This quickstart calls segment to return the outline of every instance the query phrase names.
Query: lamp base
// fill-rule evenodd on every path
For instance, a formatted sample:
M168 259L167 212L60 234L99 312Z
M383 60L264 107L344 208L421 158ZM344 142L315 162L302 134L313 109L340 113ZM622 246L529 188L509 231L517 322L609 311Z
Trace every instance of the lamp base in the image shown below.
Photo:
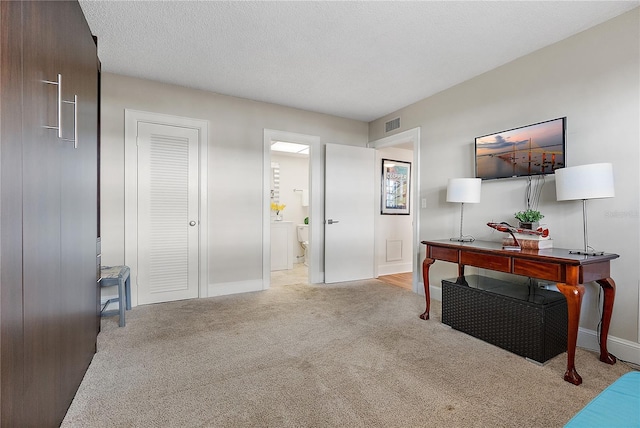
M593 251L575 250L571 250L570 249L569 254L586 255L595 256L599 256L604 255L604 252L602 251Z
M455 238L450 238L450 241L457 242L471 242L475 241L475 238L467 237L459 237Z

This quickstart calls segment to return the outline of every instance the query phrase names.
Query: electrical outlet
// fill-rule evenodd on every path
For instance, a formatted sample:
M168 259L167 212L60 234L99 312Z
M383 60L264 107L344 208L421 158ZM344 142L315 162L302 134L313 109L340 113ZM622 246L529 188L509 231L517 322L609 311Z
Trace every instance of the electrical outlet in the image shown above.
M559 291L555 283L538 280L537 283L538 287L542 289L550 290L555 291Z
M421 208L427 208L427 202L426 198L422 198L421 203Z

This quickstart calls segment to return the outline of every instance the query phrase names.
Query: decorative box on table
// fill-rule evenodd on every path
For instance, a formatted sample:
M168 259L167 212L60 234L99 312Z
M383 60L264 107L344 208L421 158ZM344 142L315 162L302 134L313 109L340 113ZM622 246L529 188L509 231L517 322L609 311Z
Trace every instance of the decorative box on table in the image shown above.
M442 322L458 330L541 364L567 350L567 305L565 297L559 292L539 288L534 285L518 284L476 275L471 275L455 279L442 280Z

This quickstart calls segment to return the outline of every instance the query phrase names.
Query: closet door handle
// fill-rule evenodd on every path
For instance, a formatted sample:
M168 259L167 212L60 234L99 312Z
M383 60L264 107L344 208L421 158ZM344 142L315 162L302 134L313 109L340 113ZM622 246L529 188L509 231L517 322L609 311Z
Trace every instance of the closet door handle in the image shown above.
M62 138L62 119L61 115L62 105L62 91L61 74L57 74L57 81L49 81L45 80L42 82L49 84L58 85L57 96L57 126L51 126L45 125L44 128L51 129L58 129L58 138Z
M74 132L73 139L62 139L65 141L73 142L74 144L74 149L77 149L78 145L78 96L74 94L74 101L62 101L65 103L74 105Z
M53 126L45 125L44 128L51 129L57 129L58 133L58 138L67 141L74 143L74 148L77 149L78 144L77 140L78 132L78 104L77 95L74 95L74 101L67 101L62 99L62 81L61 74L57 74L57 81L50 81L44 80L43 83L57 85L57 126ZM62 135L62 103L73 104L74 106L74 132L73 139L65 139Z

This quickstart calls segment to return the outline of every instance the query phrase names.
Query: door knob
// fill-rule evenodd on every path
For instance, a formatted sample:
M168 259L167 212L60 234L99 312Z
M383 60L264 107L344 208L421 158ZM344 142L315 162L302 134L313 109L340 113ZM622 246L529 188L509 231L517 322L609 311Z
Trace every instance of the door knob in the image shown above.
M196 221L190 221L189 224L191 226L195 226L197 224Z
M331 219L328 219L327 222L329 224L339 223L339 221Z

